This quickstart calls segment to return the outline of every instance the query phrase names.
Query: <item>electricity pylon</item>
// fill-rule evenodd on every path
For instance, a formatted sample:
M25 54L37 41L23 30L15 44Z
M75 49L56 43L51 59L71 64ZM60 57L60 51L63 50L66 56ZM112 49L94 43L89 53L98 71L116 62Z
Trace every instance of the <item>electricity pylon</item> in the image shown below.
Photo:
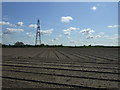
M41 45L41 36L40 27L40 23L39 18L37 22L37 26L36 37L35 44L36 46L38 41L39 41L39 45Z

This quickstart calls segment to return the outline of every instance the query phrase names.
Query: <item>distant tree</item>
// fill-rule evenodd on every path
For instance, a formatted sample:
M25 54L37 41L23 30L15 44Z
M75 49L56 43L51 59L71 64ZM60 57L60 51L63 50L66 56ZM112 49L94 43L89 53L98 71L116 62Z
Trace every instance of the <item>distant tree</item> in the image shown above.
M11 44L9 44L9 47L11 47Z
M2 43L0 43L0 48L2 45Z
M40 46L44 47L46 45L42 44Z
M62 43L60 46L61 47L63 47Z
M24 43L22 42L17 41L15 44L15 46L24 46Z
M87 45L82 45L85 47Z
M46 44L45 47L48 47L48 44Z
M91 47L91 45L88 46Z

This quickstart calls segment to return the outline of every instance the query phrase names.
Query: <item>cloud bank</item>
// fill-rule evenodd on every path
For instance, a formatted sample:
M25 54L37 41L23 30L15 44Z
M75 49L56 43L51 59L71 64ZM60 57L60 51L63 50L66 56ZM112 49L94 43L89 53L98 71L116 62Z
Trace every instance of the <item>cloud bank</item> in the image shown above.
M20 32L24 32L24 30L22 29L10 28L6 28L6 31L2 33L6 34L10 34Z
M120 27L120 25L110 25L106 27L110 28L116 28Z
M37 24L31 24L27 27L33 28L37 28Z
M15 25L19 26L23 26L23 22L17 22L17 24Z
M86 35L87 35L91 34L95 32L93 29L89 28L85 29L84 29L79 32L82 33Z
M54 30L55 29L50 29L46 30L40 30L40 32L42 35L47 34L52 34Z
M70 28L63 30L65 36L66 35L70 35L72 31L75 31L80 29L75 27L70 27Z
M9 22L1 21L0 20L0 25L10 25L10 23Z

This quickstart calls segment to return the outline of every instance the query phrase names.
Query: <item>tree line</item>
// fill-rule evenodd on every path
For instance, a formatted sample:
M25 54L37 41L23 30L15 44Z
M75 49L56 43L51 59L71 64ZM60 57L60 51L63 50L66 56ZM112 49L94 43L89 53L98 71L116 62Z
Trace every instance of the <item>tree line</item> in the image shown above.
M120 46L104 46L98 45L94 46L90 45L86 46L87 45L79 46L63 46L62 44L60 45L47 45L43 44L39 45L33 45L25 44L22 42L17 41L17 43L16 41L14 45L9 45L11 44L8 45L4 44L0 44L0 46L5 47L60 47L73 48L83 48L96 47L104 47L102 48L106 47L111 48L116 48L120 47Z

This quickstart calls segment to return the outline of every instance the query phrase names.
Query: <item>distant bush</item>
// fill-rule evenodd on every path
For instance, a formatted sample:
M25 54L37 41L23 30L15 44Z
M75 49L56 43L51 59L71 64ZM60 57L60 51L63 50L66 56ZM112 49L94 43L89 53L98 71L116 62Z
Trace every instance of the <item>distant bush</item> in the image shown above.
M24 46L24 43L22 42L17 41L14 45L20 47L20 46Z

